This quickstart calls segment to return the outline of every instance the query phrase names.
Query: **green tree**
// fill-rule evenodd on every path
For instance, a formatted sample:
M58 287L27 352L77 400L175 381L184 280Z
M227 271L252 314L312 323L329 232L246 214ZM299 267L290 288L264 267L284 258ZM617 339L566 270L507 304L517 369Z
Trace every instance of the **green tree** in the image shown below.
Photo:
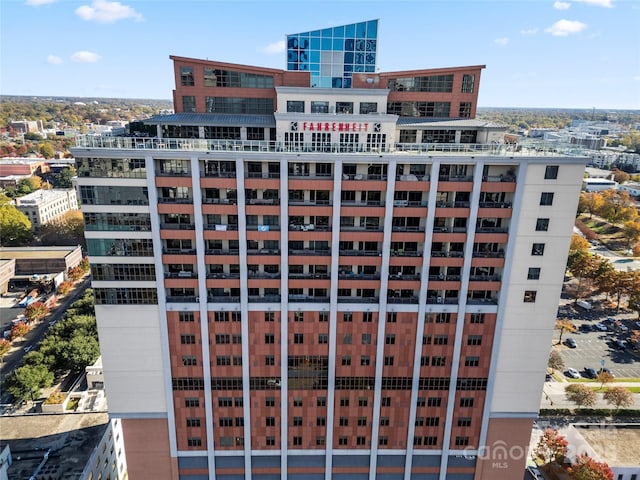
M42 187L42 182L39 176L32 176L30 177L24 178L18 181L16 187L18 195L21 196L26 195L35 191Z
M31 229L31 223L26 215L25 215L14 206L7 203L0 205L0 246L21 246L27 244L32 240L33 236Z
M626 388L622 387L610 387L603 395L604 400L609 404L614 406L617 410L623 407L628 407L633 405L634 401L632 393Z
M61 189L72 188L72 178L76 176L77 174L76 168L72 166L63 169L52 178L52 182L55 188Z
M575 459L575 463L567 469L571 479L578 480L614 480L614 474L608 464L601 462L595 460L584 453Z
M7 390L19 401L28 399L32 401L38 398L41 389L53 385L54 375L45 365L25 365L13 371L15 372L7 378Z
M596 395L594 391L590 388L580 383L572 383L565 388L565 395L568 401L575 403L578 407L591 407L595 405L596 399Z
M40 349L37 350L33 350L26 354L22 359L22 364L34 366L43 365L50 369L56 359L49 355L45 355Z
M53 145L49 142L41 142L38 146L38 153L39 153L43 156L48 159L53 158L55 154L55 149Z
M68 370L77 373L83 371L86 366L93 364L100 354L98 340L90 336L80 335L76 335L68 342L62 352L64 366Z

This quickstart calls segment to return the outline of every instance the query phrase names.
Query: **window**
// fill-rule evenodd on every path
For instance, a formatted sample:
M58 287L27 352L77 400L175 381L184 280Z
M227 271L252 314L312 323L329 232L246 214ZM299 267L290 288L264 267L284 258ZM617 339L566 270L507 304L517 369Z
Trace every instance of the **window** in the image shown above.
M319 426L325 426L326 424L326 417L322 416L316 418L316 425Z
M214 312L214 322L227 322L229 321L228 316L228 312Z
M275 397L266 397L265 402L265 406L268 407L274 407L275 405Z
M381 406L388 407L392 406L391 405L391 397L382 397L381 402Z
M197 360L195 356L182 356L182 362L183 366L196 366L197 364Z
M296 446L302 446L302 437L300 436L294 436L293 439L293 445Z
M473 93L474 89L474 81L475 77L474 74L464 74L463 76L462 83L462 87L461 92L464 93Z
M215 343L218 344L229 344L230 342L230 336L227 334L216 334L215 337Z
M325 101L311 101L311 113L329 113L329 102Z
M275 417L266 417L265 419L265 423L267 427L271 427L275 426Z
M359 397L358 404L360 407L364 407L368 406L368 401L367 397Z
M352 322L352 320L353 316L351 312L344 312L343 315L343 322Z
M548 206L552 205L554 196L554 192L543 192L541 193L540 204L542 206Z
M392 356L385 356L384 359L384 365L387 366L393 366L394 364L394 357Z
M228 366L231 364L231 360L230 356L216 356L216 365L219 366Z
M532 247L532 253L531 251L532 256L542 256L544 253L545 244L543 243L534 243Z
M265 438L265 442L267 446L275 446L275 437L273 436L268 436Z
M364 436L358 436L356 439L356 445L359 446L365 446L366 444L366 437Z
M267 322L274 322L275 320L275 312L264 312L264 321Z
M318 337L318 343L321 344L327 344L328 342L328 334L319 334Z
M340 400L340 406L344 407L348 407L349 405L349 397L341 397Z
M397 323L397 312L388 312L387 315L387 322L390 323Z
M323 323L329 321L329 313L327 312L320 312L319 315L319 319L318 321Z
M322 407L326 406L326 397L318 397L317 400L317 405L318 407Z
M339 419L339 425L342 426L348 426L349 422L349 421L348 417L341 416Z
M538 218L536 224L536 231L548 231L549 223L549 219L547 218Z
M294 312L294 322L303 322L304 320L304 312Z
M343 114L353 114L353 102L336 102L336 113Z
M471 417L460 417L458 420L457 425L460 427L470 427L471 425Z
M234 399L234 403L235 407L242 407L244 401L242 397L235 397Z
M416 417L415 422L415 426L424 426L424 417Z
M467 356L469 357L465 357L465 361L464 365L467 367L478 367L479 365L479 357L475 356L470 356L472 357Z
M442 398L440 397L429 397L428 400L427 405L431 407L440 407L442 403Z
M460 399L460 407L473 407L474 403L474 398L468 397L464 397Z
M273 334L265 334L265 344L274 344L275 342L275 335Z
M236 366L242 366L242 356L233 356L233 365Z
M196 101L195 96L184 96L182 97L183 103L183 112L188 113L195 113L196 111Z
M370 364L370 356L366 355L362 355L364 356L361 356L361 366L369 366Z
M469 437L467 436L456 436L455 441L455 445L458 446L468 446L469 444Z
M179 321L182 322L193 322L195 321L195 317L194 312L179 312Z
M363 315L363 323L371 323L373 318L373 313L371 312L364 312Z
M240 427L244 426L244 417L236 417L235 420L235 425L236 427Z
M524 293L524 300L523 298L524 303L535 303L536 299L536 296L537 292L532 290L526 290Z
M358 416L357 425L360 426L366 426L367 424L367 418L362 416L360 416L359 418Z
M538 280L540 277L540 273L541 269L536 267L530 267L528 270L527 280Z
M241 344L242 342L242 338L240 334L233 334L232 337L232 343L235 344Z
M549 165L550 166L546 166L545 171L544 179L557 179L559 166L555 166Z
M485 314L475 313L477 314L471 314L470 319L470 323L473 324L484 324L485 320Z
M296 333L295 335L294 333L294 344L303 344L304 342L304 334L300 333Z
M184 67L180 67L181 81L181 85L184 86L194 86L194 80L193 67L183 66Z
M304 112L304 101L296 101L288 100L287 103L287 112L305 113Z
M265 366L274 366L275 364L275 356L273 355L266 355L265 358Z
M191 447L197 447L202 446L202 442L201 438L197 437L189 437L188 440L188 446Z
M432 356L431 359L431 366L437 367L441 367L446 366L446 357L442 356Z
M323 446L326 444L326 440L324 436L317 436L316 439L316 445L319 446Z
M472 103L470 102L460 102L459 107L459 112L458 116L461 118L469 118L471 117L472 107Z
M440 418L438 417L426 417L425 420L425 425L428 426L434 427L439 425Z
M293 406L296 407L302 407L303 405L303 401L301 397L294 397L293 400Z
M371 334L362 334L362 345L371 344Z
M196 342L195 335L188 334L184 334L180 336L181 345L182 344L195 344Z
M426 404L426 398L424 397L418 397L417 399L416 406L420 407L424 407Z
M231 417L220 417L219 420L219 426L222 427L229 427L233 426L233 418Z
M389 421L389 417L380 417L380 426L389 426L390 422Z
M393 334L387 334L385 338L385 344L390 345L391 345L395 344L395 335Z
M348 440L347 437L339 437L338 440L338 444L341 446L346 446L348 444Z
M341 361L342 366L350 366L351 364L351 356L347 355L343 355L345 356L342 356Z
M364 114L375 113L377 112L377 103L375 102L360 102L359 111L360 114Z
M467 345L472 346L478 346L482 344L482 336L480 335L469 335L467 341Z
M343 337L343 344L351 344L352 342L352 335L350 334L345 334Z
M447 345L448 343L448 336L446 335L435 335L433 340L433 344L436 345Z
M302 426L302 417L296 416L297 417L293 417L293 426Z
M388 445L388 437L386 436L380 436L379 439L379 444L380 446L384 446Z
M199 407L199 399L197 398L185 398L185 407L189 408L190 407Z

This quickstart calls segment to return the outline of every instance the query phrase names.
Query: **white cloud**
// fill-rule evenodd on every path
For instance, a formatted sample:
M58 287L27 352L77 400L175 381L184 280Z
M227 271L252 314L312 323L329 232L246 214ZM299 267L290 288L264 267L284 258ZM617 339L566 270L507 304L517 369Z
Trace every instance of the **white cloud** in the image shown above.
M102 57L96 53L88 51L79 51L74 53L71 57L73 61L81 63L95 63Z
M553 7L554 9L561 10L566 10L570 8L571 4L567 2L563 2L559 0L558 0L554 2Z
M283 53L285 50L285 42L286 41L282 40L281 41L275 42L268 45L264 47L259 47L258 51L268 54L274 54Z
M535 34L540 30L537 28L529 28L531 29L522 30L519 32L523 35L530 35Z
M509 43L509 39L507 37L503 37L501 38L497 38L495 39L495 43L501 46L504 46L508 44Z
M563 19L556 22L544 30L554 36L569 36L567 35L578 33L583 30L588 26L580 21L574 21Z
M50 54L50 55L47 56L47 63L52 64L59 64L63 63L63 59L55 55Z
M143 21L143 16L137 12L131 7L123 5L119 2L112 2L105 0L94 0L91 6L87 5L83 5L75 10L76 14L83 19L89 21L95 21L101 23L111 23L119 20L130 19L137 21Z
M638 76L634 76L633 75L632 80L636 81L640 81L640 75L636 75Z
M591 5L603 7L607 8L611 8L613 7L612 2L614 0L571 0L577 3L585 3Z
M41 5L54 3L57 0L26 0L26 5L31 6L39 6Z

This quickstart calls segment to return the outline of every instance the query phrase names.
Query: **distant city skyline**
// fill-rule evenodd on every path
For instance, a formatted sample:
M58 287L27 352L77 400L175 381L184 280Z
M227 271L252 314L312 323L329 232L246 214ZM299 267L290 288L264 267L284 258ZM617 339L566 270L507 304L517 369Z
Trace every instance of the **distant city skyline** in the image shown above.
M479 107L640 109L640 61L638 56L640 3L620 0L513 1L349 2L288 1L280 2L220 1L135 1L3 0L0 20L2 42L0 60L2 95L18 95L168 99L175 87L169 55L211 59L225 62L286 69L285 34L318 29L333 25L380 18L378 68L383 71L477 65L486 65L481 80Z

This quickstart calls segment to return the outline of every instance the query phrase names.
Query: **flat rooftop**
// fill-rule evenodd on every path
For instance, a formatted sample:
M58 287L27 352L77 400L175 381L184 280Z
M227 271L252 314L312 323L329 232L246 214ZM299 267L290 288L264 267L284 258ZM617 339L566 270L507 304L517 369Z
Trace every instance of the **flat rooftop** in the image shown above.
M36 205L43 202L53 201L54 200L62 197L66 197L71 189L59 189L43 190L41 189L21 197L17 198L17 206L21 206Z
M48 458L40 471L44 478L56 478L62 480L70 480L79 478L94 449L99 443L109 423L108 413L89 413L77 414L71 414L0 416L0 443L9 444L13 461L8 470L9 478L26 479L31 477L46 454L50 450ZM52 477L45 477L46 473Z
M613 467L632 466L638 466L638 448L640 445L640 424L627 425L608 424L606 425L590 425L586 426L578 425L573 425L576 429L589 444L590 447L600 456L601 460Z
M0 260L9 259L52 259L59 258L63 259L68 255L80 247L63 246L65 247L3 247L0 251Z

